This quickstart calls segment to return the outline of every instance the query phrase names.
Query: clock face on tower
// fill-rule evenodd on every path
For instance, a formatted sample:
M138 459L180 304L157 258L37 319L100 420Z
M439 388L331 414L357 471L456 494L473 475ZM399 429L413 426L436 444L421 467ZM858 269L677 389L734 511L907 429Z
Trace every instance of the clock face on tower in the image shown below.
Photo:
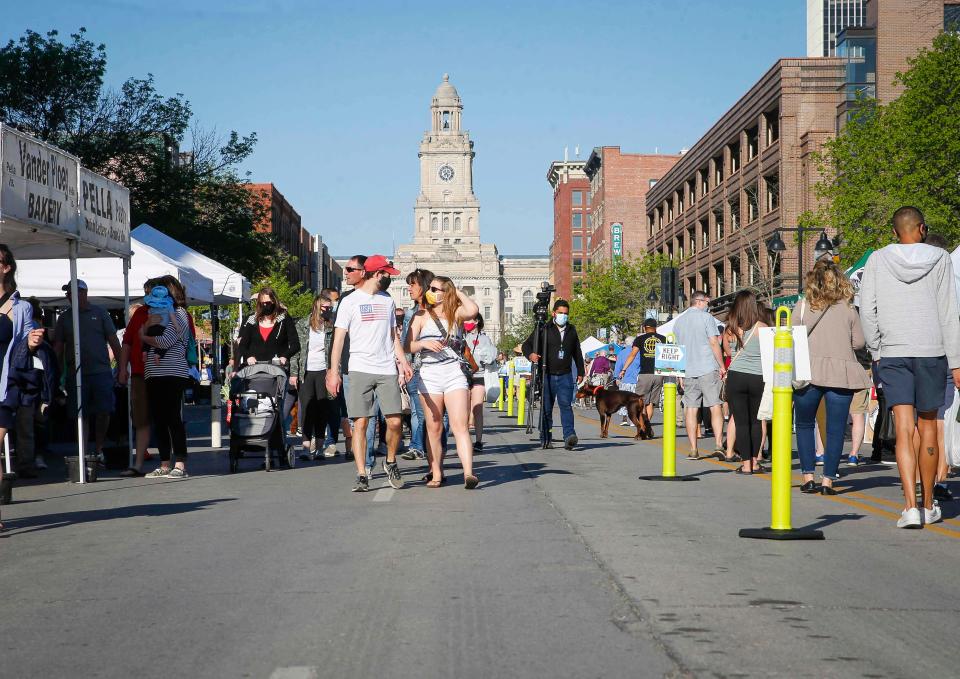
M438 175L441 180L445 182L451 182L454 176L454 169L449 165L445 164L440 167L438 171Z

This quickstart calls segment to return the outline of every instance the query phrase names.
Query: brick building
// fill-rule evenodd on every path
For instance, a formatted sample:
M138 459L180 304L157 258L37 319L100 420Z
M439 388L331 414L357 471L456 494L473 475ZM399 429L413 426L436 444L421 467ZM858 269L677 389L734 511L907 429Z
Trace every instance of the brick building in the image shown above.
M272 183L247 184L249 191L263 201L266 212L264 221L256 228L259 232L271 234L278 246L293 259L288 268L288 277L291 282L300 282L307 291L313 289L313 278L311 274L312 243L310 233L302 225L300 216Z
M585 160L565 160L552 162L546 178L553 189L554 209L554 232L550 250L550 280L557 288L557 296L569 299L572 295L574 284L581 276L590 259L592 233L589 191L590 183L584 171Z
M647 252L646 224L646 193L681 159L682 155L638 154L623 154L618 146L595 147L583 168L590 182L587 204L591 211L586 217L586 233L592 240L590 251L590 261L597 263L611 260L613 255L612 244L612 224L622 225L622 255L638 257Z
M794 226L801 211L812 208L812 178L804 174L802 159L815 151L834 132L836 109L844 79L844 61L838 58L779 60L684 156L647 194L646 232L648 250L670 256L679 270L683 293L689 298L693 290L702 289L719 298L751 285L765 294L778 293L781 278L795 280L798 250L790 244L782 259L768 259L765 244L775 228ZM811 256L813 246L808 235L807 247Z

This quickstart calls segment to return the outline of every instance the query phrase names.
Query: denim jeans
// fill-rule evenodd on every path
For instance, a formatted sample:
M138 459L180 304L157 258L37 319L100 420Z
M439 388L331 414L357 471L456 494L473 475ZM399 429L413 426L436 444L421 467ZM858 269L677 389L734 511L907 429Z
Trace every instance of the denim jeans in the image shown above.
M422 403L419 397L419 375L415 373L413 379L407 384L407 388L411 403L411 440L410 449L425 452L424 436L425 430L425 423Z
M818 407L823 398L826 403L826 425L823 475L832 479L836 478L843 446L847 419L854 390L823 387L812 384L794 393L797 444L802 473L813 474L815 469L815 444L814 429Z
M554 402L559 401L560 416L564 439L575 434L572 406L574 391L575 380L571 372L558 375L545 374L543 393L543 429L540 433L541 443L552 440L553 412Z

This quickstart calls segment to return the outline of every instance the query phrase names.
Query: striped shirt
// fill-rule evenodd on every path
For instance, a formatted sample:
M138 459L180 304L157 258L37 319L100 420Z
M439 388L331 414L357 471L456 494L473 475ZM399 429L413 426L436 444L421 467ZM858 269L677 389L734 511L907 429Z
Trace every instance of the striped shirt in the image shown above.
M186 357L186 339L189 335L189 321L186 310L182 308L176 308L176 325L172 322L167 325L162 335L154 338L158 344L157 348L144 343L147 354L144 362L146 379L157 377L174 377L189 378L189 367Z

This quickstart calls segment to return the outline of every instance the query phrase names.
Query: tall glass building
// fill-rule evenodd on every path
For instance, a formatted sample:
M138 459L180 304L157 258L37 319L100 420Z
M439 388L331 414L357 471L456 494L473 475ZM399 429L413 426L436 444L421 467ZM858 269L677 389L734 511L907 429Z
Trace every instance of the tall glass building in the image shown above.
M862 26L865 19L864 10L865 0L807 0L807 57L834 56L836 52L836 36L846 28Z

